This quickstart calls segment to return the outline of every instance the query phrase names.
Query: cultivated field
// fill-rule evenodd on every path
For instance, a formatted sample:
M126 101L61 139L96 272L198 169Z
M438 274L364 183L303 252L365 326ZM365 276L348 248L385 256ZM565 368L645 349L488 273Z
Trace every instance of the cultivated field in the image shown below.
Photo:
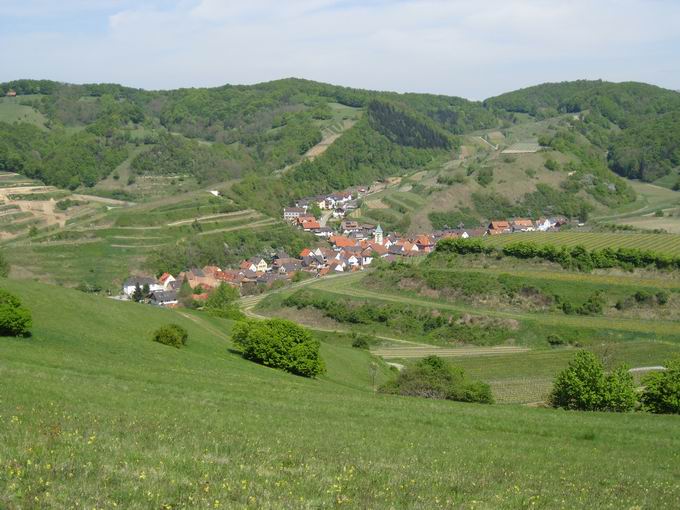
M571 246L582 245L589 249L616 248L635 248L645 250L649 250L676 256L680 256L680 235L668 234L620 233L597 233L565 231L561 232L526 232L501 235L485 238L485 242L496 246L502 246L509 243L524 241L529 241L541 244L553 244L557 246Z

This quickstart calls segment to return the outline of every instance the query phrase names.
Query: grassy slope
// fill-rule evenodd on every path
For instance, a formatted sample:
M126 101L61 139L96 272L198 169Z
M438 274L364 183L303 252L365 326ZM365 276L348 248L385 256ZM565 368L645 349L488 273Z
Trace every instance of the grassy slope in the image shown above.
M245 362L229 351L225 336L213 334L219 328L229 329L222 321L184 318L171 311L111 301L38 284L3 281L2 286L20 294L35 315L34 337L26 340L3 338L0 344L0 505L4 507L94 507L153 508L170 507L332 507L344 502L355 507L517 507L633 506L672 507L680 504L677 417L634 415L579 414L527 408L470 405L373 395L369 385L367 354L326 344L323 349L330 371L322 380L310 381ZM147 336L154 327L172 319L190 329L190 346L180 351L151 343Z

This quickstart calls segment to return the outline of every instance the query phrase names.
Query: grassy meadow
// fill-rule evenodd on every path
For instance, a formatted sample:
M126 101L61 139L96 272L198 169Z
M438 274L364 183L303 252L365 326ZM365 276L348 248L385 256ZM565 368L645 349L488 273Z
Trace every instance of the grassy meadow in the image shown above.
M119 302L35 283L3 280L2 287L20 295L35 317L31 339L0 338L0 508L325 508L346 507L377 508L541 508L610 507L671 508L680 505L678 417L635 414L576 413L514 406L487 406L376 395L372 389L368 352L323 342L322 351L329 373L316 380L307 380L244 361L230 349L228 321ZM150 342L151 330L170 321L187 327L191 338L186 349L178 350ZM377 382L384 381L388 373L380 367Z

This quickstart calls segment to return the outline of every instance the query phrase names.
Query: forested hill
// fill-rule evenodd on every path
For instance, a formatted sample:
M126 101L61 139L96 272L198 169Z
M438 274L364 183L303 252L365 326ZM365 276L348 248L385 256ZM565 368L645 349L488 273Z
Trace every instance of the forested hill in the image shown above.
M0 94L16 91L16 97L2 97L0 105L0 170L15 171L59 187L93 186L126 160L137 175L192 175L200 184L247 177L241 191L263 184L257 181L291 168L278 183L267 182L271 197L278 197L271 210L294 194L316 189L331 189L409 171L455 154L462 135L523 123L527 115L539 120L568 112L580 115L573 128L581 132L608 160L609 168L623 176L652 181L675 171L680 164L680 94L645 84L584 81L539 85L479 102L439 95L397 93L362 90L291 78L249 86L229 85L213 88L195 88L166 91L147 91L114 84L73 85L41 80L21 80L0 84ZM337 146L313 162L303 161L303 154L334 132ZM5 106L19 113L19 117L4 116Z
M625 177L653 181L668 174L680 165L680 93L651 85L633 82L611 83L600 81L575 81L540 85L507 93L487 100L483 103L488 109L529 114L538 118L549 118L561 113L584 113L581 130L592 142L608 150L609 166L617 173Z
M401 126L385 124L386 116L372 127L384 126L383 133L396 144L423 146L432 143L449 148L453 136L471 130L496 126L498 120L479 103L457 98L360 90L297 79L287 79L250 86L225 86L214 88L197 88L166 91L147 91L110 84L71 85L42 80L21 80L0 84L0 94L16 91L16 97L2 99L33 113L31 125L9 126L0 110L0 170L15 171L61 187L91 186L107 175L138 146L146 147L130 164L138 174L172 174L185 162L192 162L187 170L203 182L225 180L251 172L262 176L299 161L304 153L322 140L323 130L336 129L343 119L335 105L360 114L370 102L385 101L402 114ZM208 143L195 144L191 140Z

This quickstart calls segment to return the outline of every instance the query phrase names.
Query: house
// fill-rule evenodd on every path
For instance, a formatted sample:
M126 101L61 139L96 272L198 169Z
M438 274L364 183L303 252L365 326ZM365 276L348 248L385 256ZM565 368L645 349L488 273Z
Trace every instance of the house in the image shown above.
M511 227L509 222L504 220L491 221L488 227L488 233L492 235L496 235L498 234L511 232Z
M549 230L554 227L555 227L555 223L549 219L545 218L539 218L539 219L536 223L536 230L544 232Z
M259 273L264 272L266 272L268 268L267 262L263 259L260 257L255 257L251 259L250 258L251 265L255 267L254 271Z
M8 97L16 97L17 95L16 91L15 91L11 89L7 91L5 95Z
M123 293L127 296L132 296L138 286L141 290L146 286L148 286L150 292L160 291L164 290L163 285L158 282L155 278L135 276L131 276L124 281L123 288Z
M283 213L283 219L289 221L294 220L300 216L306 214L306 209L299 207L285 207Z
M279 274L292 274L302 269L302 264L298 261L293 262L287 262L281 265L278 269Z
M329 237L333 236L334 232L332 228L328 227L322 227L318 228L313 230L313 231L316 236L329 238Z
M340 260L331 260L333 261L329 262L328 267L330 271L339 272L344 272L344 271L346 264L344 261Z
M287 258L277 258L273 261L272 266L275 270L286 264L293 264L301 262L299 260L294 258L289 257Z
M355 246L356 242L348 237L342 236L330 236L329 240L335 247L336 249L340 249L352 246Z
M218 197L220 196L220 192L217 190L209 190L208 192L212 195L216 197Z
M342 220L340 227L343 233L344 234L346 234L356 231L360 229L359 225L357 221L347 220L343 221Z
M308 220L304 222L303 221L302 227L304 231L309 231L314 230L322 228L321 227L320 223L315 219L313 220Z
M248 260L243 261L239 266L240 269L244 271L249 271L255 273L262 273L267 271L268 266L265 260L259 257L255 257Z
M162 274L163 275L159 278L159 282L162 286L164 291L165 290L169 290L171 286L172 283L176 281L176 279L169 273L166 272Z
M415 238L415 244L420 251L427 253L431 252L434 246L434 240L430 236L426 235L420 235Z
M151 303L160 306L167 306L174 305L178 304L177 292L173 290L165 291L167 290L159 290L151 293L150 297Z
M532 220L523 218L515 218L511 223L511 227L513 232L519 231L523 232L530 231L534 231L534 224Z
M302 258L306 257L312 254L312 252L309 248L305 248L300 252L299 256Z

